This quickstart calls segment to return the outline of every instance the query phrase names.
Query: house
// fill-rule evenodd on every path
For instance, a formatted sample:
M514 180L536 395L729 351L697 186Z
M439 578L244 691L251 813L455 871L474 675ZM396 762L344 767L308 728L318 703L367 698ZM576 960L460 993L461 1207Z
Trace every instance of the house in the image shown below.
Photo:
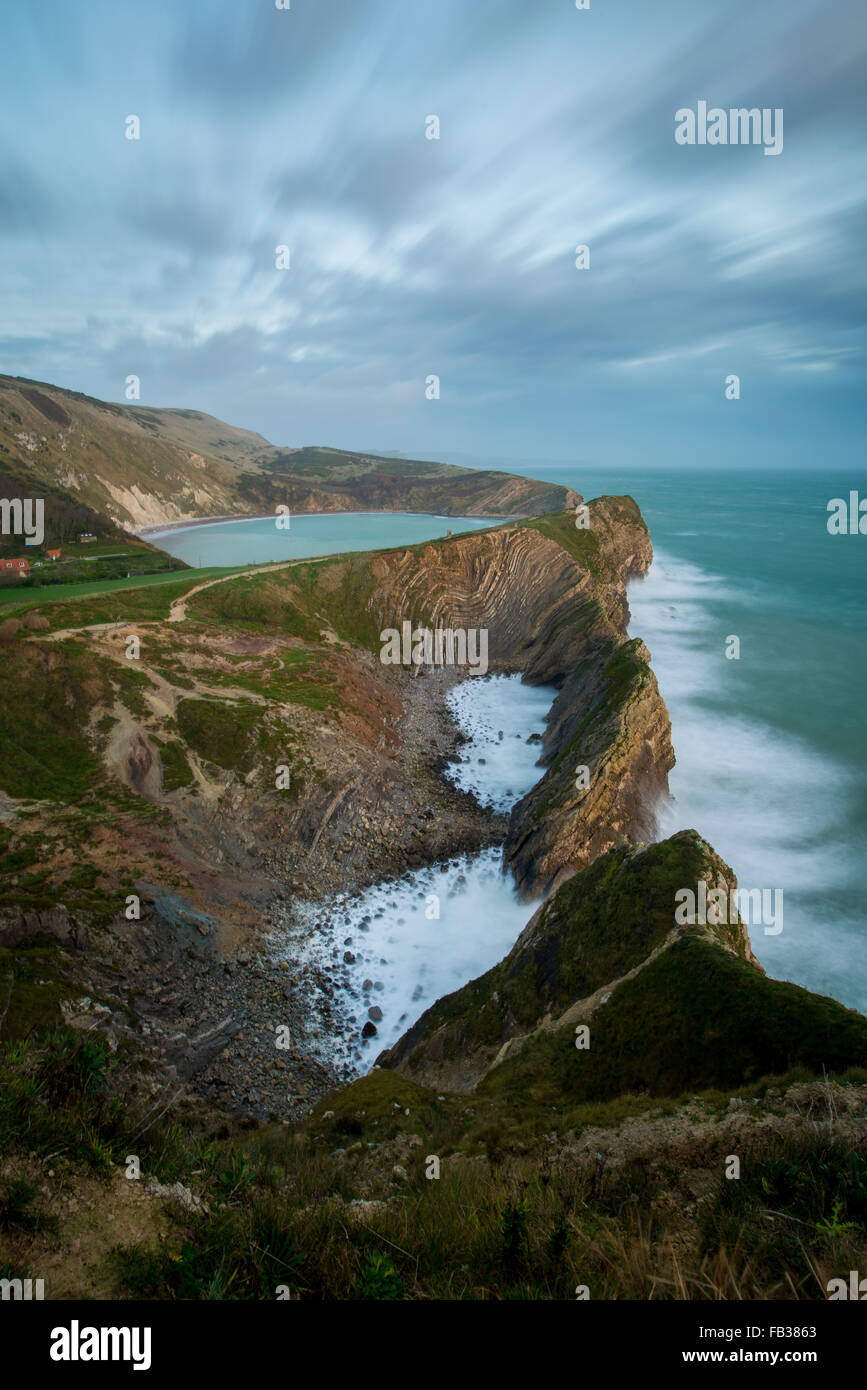
M48 559L55 561L61 558L61 549L50 549L46 551L46 553Z
M0 560L0 574L5 575L12 573L19 577L25 578L29 577L30 571L30 562L26 559L16 559L4 559Z
M80 533L78 538L80 543L88 543L95 542L97 538L95 534L91 533Z

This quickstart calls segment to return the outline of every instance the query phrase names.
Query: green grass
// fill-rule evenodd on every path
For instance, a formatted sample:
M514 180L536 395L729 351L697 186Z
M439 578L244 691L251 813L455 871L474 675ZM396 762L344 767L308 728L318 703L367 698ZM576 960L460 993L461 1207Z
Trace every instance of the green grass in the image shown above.
M574 513L568 512L538 518L520 523L522 528L536 531L561 545L578 563L595 577L600 577L604 569L604 562L601 556L598 538L592 529L579 530L575 525Z
M103 1173L130 1152L151 1156L153 1143L166 1143L166 1130L140 1141L135 1150L127 1147L134 1136L139 1113L125 1101L122 1086L118 1094L111 1093L110 1084L121 1065L119 1056L111 1053L102 1037L54 1025L43 1016L15 1040L5 1028L0 1049L0 1150L5 1156L22 1151L31 1159L63 1152L66 1161L78 1160Z
M867 1020L833 1001L786 982L770 980L745 961L697 937L687 935L630 979L617 987L610 1001L590 1023L590 1050L578 1051L568 1028L538 1034L480 1082L479 1093L504 1095L517 1091L557 1103L610 1099L627 1093L674 1097L698 1090L736 1088L762 1077L801 1067L814 1074L824 1068L837 1076L850 1067L867 1065Z
M824 1067L836 1074L867 1063L867 1020L832 1000L767 977L745 958L745 941L738 923L682 930L683 934L629 979L622 978L661 947L674 928L675 892L700 880L734 882L733 875L695 832L686 831L639 851L626 847L614 849L565 883L545 905L530 941L518 945L495 968L434 1004L403 1039L398 1057L411 1071L470 1056L487 1047L489 1060L507 1038L529 1034L522 1046L481 1078L474 1094L511 1100L516 1112L523 1103L565 1108L632 1095L671 1099L695 1091L734 1088L800 1067L814 1074ZM546 1016L553 1019L610 983L613 993L590 1020L590 1048L578 1050L571 1026L533 1032Z
M11 796L19 798L73 800L83 795L101 775L100 763L83 734L96 695L112 694L110 664L71 643L55 650L57 664L49 675L37 645L29 643L5 648L0 666L0 696L5 711L0 729L0 762L3 789Z
M103 557L108 555L123 554L134 557L153 552L151 546L144 546L140 542L106 539L88 543L71 542L61 545L62 557L84 558Z
M252 632L287 636L318 644L322 630L330 627L343 642L378 653L381 645L374 601L379 587L370 564L376 557L409 550L420 554L429 544L449 544L443 540L375 551L328 556L300 562L277 573L261 572L240 581L212 587L193 597L188 610L190 619ZM423 621L426 615L418 610L415 617Z
M292 763L288 753L289 745L294 742L293 730L271 719L267 706L226 702L206 699L182 698L176 708L176 720L179 733L184 743L205 761L225 769L248 774L255 766L269 762L273 765L267 770L268 784L273 787L277 763ZM282 794L293 797L298 794L299 787L294 776L290 787Z
M360 555L336 556L300 562L278 572L263 571L238 581L212 587L194 596L188 610L190 618L218 626L291 637L312 643L320 643L322 629L331 626L344 641L379 651L378 624L367 606L377 587L370 565L371 556L385 552L371 552Z
M165 792L169 792L189 786L194 780L183 745L177 740L169 740L159 746L159 751L162 768L162 787Z
M573 1300L577 1284L588 1284L592 1299L825 1298L827 1277L867 1266L867 1157L864 1143L813 1126L780 1132L767 1124L745 1132L736 1147L743 1166L739 1182L721 1178L732 1136L682 1138L674 1164L661 1148L610 1164L596 1148L551 1146L552 1128L577 1140L582 1126L615 1124L640 1111L637 1099L585 1107L561 1117L538 1105L533 1127L511 1128L515 1100L472 1095L437 1096L392 1073L374 1072L325 1099L308 1120L297 1126L217 1127L217 1116L153 1121L154 1099L132 1100L136 1060L122 1049L112 1055L98 1036L37 1025L25 1037L0 1044L0 1150L6 1155L51 1162L72 1194L80 1168L105 1176L131 1152L139 1156L144 1176L189 1185L210 1207L200 1214L174 1209L171 1227L158 1242L113 1247L108 1262L117 1296L178 1301L351 1300ZM39 1205L36 1186L17 1176L0 1181L0 1223L9 1241L54 1242L53 1214ZM689 1169L719 1174L694 1216L685 1212ZM374 1210L352 1215L354 1199L379 1203ZM440 1177L428 1178L429 1155L440 1158ZM398 1145L406 1177L391 1175Z
M232 705L227 703L200 699L184 698L177 704L176 721L184 742L204 760L224 768L233 768L246 772L252 765L256 746L263 730L264 712L261 707L253 705Z
M57 948L52 943L44 942L14 949L0 948L0 1013L6 1010L0 1030L0 1038L9 1042L26 1038L34 1028L49 1029L61 1024L60 1002L70 994L69 980L60 972Z
M178 582L178 570L134 576L130 578L97 580L65 585L44 585L37 589L20 590L12 588L0 588L0 605L9 610L4 616L13 616L35 606L44 606L102 594L108 595L158 585L173 584L177 586L171 597L178 597L204 579L241 572L245 567L206 567L195 571L185 571L183 580ZM169 607L167 602L162 610L153 616L166 616ZM101 612L93 621L113 621L114 617L104 619Z
M367 1198L382 1203L374 1213L352 1220L345 1205L357 1194L363 1160L329 1155L330 1134L317 1141L305 1126L300 1134L268 1132L273 1141L265 1150L255 1134L241 1145L253 1158L253 1183L227 1207L184 1220L176 1237L158 1246L134 1245L112 1252L122 1290L138 1299L273 1301L278 1296L320 1300L574 1300L577 1285L588 1285L593 1300L632 1299L825 1298L827 1272L863 1267L867 1253L867 1165L863 1145L818 1134L755 1134L742 1144L743 1180L717 1183L695 1218L684 1217L679 1169L635 1158L607 1166L601 1154L586 1153L560 1165L543 1147L525 1155L508 1152L491 1136L485 1158L473 1164L442 1163L439 1179L425 1178L427 1154L437 1151L434 1139L426 1136L397 1191L390 1182L388 1151L373 1147L378 1173L363 1189ZM723 1169L723 1154L704 1151L695 1162Z
M223 628L231 628L259 634L268 633L293 637L312 642L318 641L322 623L317 623L299 602L294 590L294 568L290 571L264 572L207 589L192 598L188 607L188 619Z
M38 1184L27 1179L17 1178L0 1183L0 1230L7 1233L11 1231L29 1234L40 1231L56 1229L56 1218L51 1217L38 1203L40 1195Z
M647 529L637 505L630 496L605 496L590 502L590 527L584 530L575 526L575 513L566 511L526 520L519 523L523 528L537 531L560 544L578 563L595 577L611 579L615 574L615 568L605 555L599 536L614 537L613 526L620 525L640 528L646 533Z
M373 603L378 586L370 565L371 555L364 554L342 557L328 584L322 585L323 565L315 563L293 571L293 580L311 608L324 614L330 627L346 642L378 653L380 649L379 626L373 611Z
M801 1136L775 1149L766 1143L762 1152L744 1154L740 1180L719 1179L698 1220L700 1253L710 1256L722 1247L734 1251L734 1262L742 1268L751 1265L764 1269L766 1277L785 1285L790 1279L799 1290L814 1287L819 1265L848 1280L848 1270L862 1267L867 1221L867 1154L825 1131Z

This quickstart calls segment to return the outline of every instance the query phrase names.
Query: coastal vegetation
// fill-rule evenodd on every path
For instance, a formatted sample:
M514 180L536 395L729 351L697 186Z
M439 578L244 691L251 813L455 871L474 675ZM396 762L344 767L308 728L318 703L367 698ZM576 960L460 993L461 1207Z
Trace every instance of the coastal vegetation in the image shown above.
M587 530L538 492L538 514L436 542L244 570L176 571L65 585L62 601L45 586L5 594L0 639L0 1268L48 1274L52 1297L406 1299L643 1298L824 1298L828 1279L867 1261L867 1020L832 1000L764 976L743 922L676 924L673 901L684 884L736 888L734 872L693 829L657 842L648 808L664 790L672 756L668 718L643 643L627 638L625 581L651 563L648 531L631 497L594 499ZM324 919L335 896L505 839L505 857L533 908L515 947L492 969L436 1002L367 1073L345 1084L308 1042L309 1000L290 954L272 961L266 932L284 929L295 899L317 904ZM557 690L542 742L539 781L506 821L443 781L441 766L460 746L442 708L447 682L380 662L381 631L407 616L432 628L456 622L489 630L492 668ZM123 430L142 467L212 448L222 455L227 499L291 473L362 498L393 485L395 503L450 487L455 514L468 511L467 483L441 466L312 450L289 453L191 412L147 412L52 395L5 381L0 407L40 412L59 429ZM485 497L518 498L510 483L488 477ZM289 1046L281 1055L273 1030L288 1017ZM92 563L108 563L112 521ZM725 1177L732 1154L740 1160L740 1181ZM590 786L575 785L580 765L591 767Z

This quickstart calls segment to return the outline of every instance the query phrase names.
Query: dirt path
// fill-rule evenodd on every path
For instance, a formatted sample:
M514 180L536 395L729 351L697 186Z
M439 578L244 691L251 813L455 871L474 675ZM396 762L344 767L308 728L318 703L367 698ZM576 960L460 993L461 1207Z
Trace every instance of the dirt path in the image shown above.
M266 571L274 572L309 562L306 558L271 564L264 565L238 573L213 578L195 586L182 596L171 603L167 620L172 623L184 621L186 617L187 603L193 596L213 586L232 580L246 577ZM334 558L330 556L316 557L316 560Z
M267 564L210 579L197 584L170 604L169 614L166 619L124 619L114 622L101 622L76 628L56 629L40 640L62 640L81 633L100 633L105 635L110 631L121 627L136 628L147 626L158 626L164 622L177 623L186 619L188 601L195 595L215 585L240 579L264 572L274 572L310 562L338 558L336 554L299 558L275 564Z

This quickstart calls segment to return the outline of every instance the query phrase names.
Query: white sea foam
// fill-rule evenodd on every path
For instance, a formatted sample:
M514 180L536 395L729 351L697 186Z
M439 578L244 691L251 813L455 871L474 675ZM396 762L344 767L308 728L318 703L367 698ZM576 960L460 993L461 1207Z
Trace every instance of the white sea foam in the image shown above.
M519 677L499 675L484 679L474 678L454 687L446 698L446 703L468 740L461 750L459 762L453 764L447 774L457 786L472 793L483 804L505 812L534 785L544 771L537 764L540 751L539 742L527 743L529 733L540 733L557 691L547 686L533 687L523 684Z
M670 712L676 764L669 778L673 802L661 815L660 835L694 827L733 868L742 887L783 888L785 897L784 930L777 936L766 936L758 926L752 930L754 950L770 974L828 993L853 1007L867 1007L867 976L852 953L854 924L846 903L857 899L853 864L842 847L850 773L794 736L740 714L733 668L706 640L712 623L706 604L722 599L733 616L738 605L755 602L724 588L719 577L659 553L647 577L630 585L630 634L646 641L661 691Z
M533 910L517 900L510 878L502 873L499 847L406 874L399 880L380 883L357 897L340 896L325 904L308 904L296 910L298 921L288 935L272 940L272 948L299 968L312 1006L311 1036L306 1040L329 1062L356 1074L367 1069L381 1049L392 1044L436 999L459 988L497 963L511 948ZM455 783L495 809L506 810L540 778L538 743L527 744L528 736L543 732L545 716L557 692L552 688L526 686L518 676L473 677L453 688L447 701L468 740L448 774ZM360 1034L372 1008L382 1010L373 1038L363 1041ZM330 1015L326 1005L333 996L336 1005Z

